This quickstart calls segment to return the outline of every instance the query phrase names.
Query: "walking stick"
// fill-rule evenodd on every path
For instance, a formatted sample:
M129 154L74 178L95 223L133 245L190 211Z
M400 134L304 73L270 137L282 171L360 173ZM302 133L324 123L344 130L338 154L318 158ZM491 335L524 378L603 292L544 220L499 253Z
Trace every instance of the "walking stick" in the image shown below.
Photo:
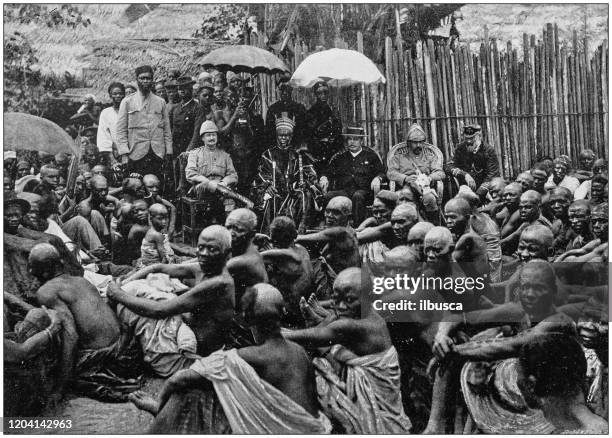
M306 202L304 190L305 190L304 183L304 173L303 162L302 153L298 152L299 173L301 192L302 190L302 214L303 218L305 216L306 208Z
M272 215L272 219L274 219L276 215L276 193L275 195L276 189L276 161L272 161L272 167L273 171L272 180L273 191L272 198L272 204L273 208Z

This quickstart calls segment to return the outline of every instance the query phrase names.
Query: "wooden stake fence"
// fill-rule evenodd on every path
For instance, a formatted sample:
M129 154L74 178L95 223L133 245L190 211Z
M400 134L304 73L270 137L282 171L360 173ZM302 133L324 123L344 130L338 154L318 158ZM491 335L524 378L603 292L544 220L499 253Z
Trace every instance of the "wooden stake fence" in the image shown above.
M369 137L369 145L385 157L391 146L403 140L403 135L411 123L419 123L427 133L428 141L439 146L446 159L452 155L454 147L460 140L461 128L464 124L478 123L483 129L484 140L496 148L504 176L509 178L530 167L540 157L568 154L575 163L581 149L592 148L599 157L608 157L608 44L605 40L589 59L584 50L587 41L579 41L575 32L571 43L559 41L557 25L546 24L540 39L524 34L521 49L508 42L504 50L499 52L497 42L490 38L485 27L485 40L476 54L466 46L451 47L448 43L435 43L431 40L419 42L415 49L403 49L389 37L385 41L385 63L379 66L388 82L377 86L358 86L331 90L330 101L340 113L343 124L364 125ZM257 78L262 99L261 109L264 114L267 106L278 99L274 78L262 75ZM302 43L292 45L293 57L285 61L292 72L310 54ZM293 96L308 107L315 101L311 90L298 89ZM356 50L363 51L363 36L358 34ZM263 42L254 38L253 44L263 47Z

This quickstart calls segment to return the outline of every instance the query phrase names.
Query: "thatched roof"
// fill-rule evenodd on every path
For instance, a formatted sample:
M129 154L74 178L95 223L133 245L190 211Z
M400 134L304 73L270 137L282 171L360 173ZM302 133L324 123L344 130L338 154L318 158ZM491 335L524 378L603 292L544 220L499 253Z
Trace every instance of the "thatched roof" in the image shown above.
M200 39L192 39L193 35L211 9L211 5L201 4L162 4L152 8L144 15L145 11L135 11L143 16L135 20L134 11L126 4L83 4L78 6L83 15L91 20L89 27L78 26L74 29L62 26L50 27L35 23L24 24L13 22L5 22L4 32L5 36L17 31L24 35L31 43L36 52L42 74L62 76L67 72L78 80L85 79L88 88L83 90L94 94L99 100L108 100L106 89L111 81L133 82L133 70L138 65L149 64L157 68L156 77L163 77L168 69L177 68L186 73L196 73L198 67L193 61L195 57L218 47L222 44ZM51 8L57 5L46 5Z

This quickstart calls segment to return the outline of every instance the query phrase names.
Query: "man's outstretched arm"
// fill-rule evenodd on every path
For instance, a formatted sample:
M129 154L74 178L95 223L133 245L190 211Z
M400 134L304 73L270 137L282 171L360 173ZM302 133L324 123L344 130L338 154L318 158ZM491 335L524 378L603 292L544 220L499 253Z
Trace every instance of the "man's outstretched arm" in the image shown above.
M329 242L335 240L344 236L347 234L347 229L343 227L335 227L327 229L315 233L303 235L298 235L296 239L296 243L306 243Z
M108 298L125 306L137 314L147 317L156 319L160 319L179 314L191 312L201 304L211 299L207 296L209 291L216 291L225 286L221 280L215 279L210 279L202 282L190 290L179 296L170 300L158 301L132 296L121 289L116 282L111 282L108 287L107 292Z
M124 284L134 280L145 279L149 273L163 273L172 278L194 278L194 272L195 264L175 265L177 264L166 264L158 263L146 267L136 272L121 282Z
M291 331L283 331L283 336L288 340L313 348L329 346L335 344L342 344L348 333L353 332L351 329L351 321L347 319L340 319L323 326L319 326L306 329Z

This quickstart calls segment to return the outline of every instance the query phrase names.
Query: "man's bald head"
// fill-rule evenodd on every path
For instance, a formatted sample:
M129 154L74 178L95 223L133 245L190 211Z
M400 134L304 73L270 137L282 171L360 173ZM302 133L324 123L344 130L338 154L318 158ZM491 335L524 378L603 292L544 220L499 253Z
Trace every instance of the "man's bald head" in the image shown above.
M208 239L218 241L223 252L228 252L231 250L231 233L224 227L220 225L212 225L203 229L199 236L198 240L198 244L203 241Z
M461 197L455 197L447 202L444 208L444 215L447 226L450 231L458 236L462 235L465 231L472 211L472 207L468 201Z
M246 320L249 325L254 325L259 326L264 325L270 327L278 327L280 321L286 312L286 306L282 294L272 285L265 283L259 283L247 289L241 300L241 308Z
M549 195L549 199L551 202L556 199L560 198L571 202L573 196L571 191L565 187L555 186L551 191Z
M360 291L362 286L362 272L361 268L355 267L349 267L340 272L337 276L334 282L334 285L339 284L348 284L355 288L358 291Z
M537 203L538 207L541 203L541 194L534 190L527 190L521 195L520 200L520 201L527 200Z
M451 211L462 214L462 215L467 216L471 213L471 208L470 204L467 200L462 197L456 197L451 199L446 203L444 208L445 212Z
M424 250L428 262L434 262L442 258L448 258L453 249L453 238L451 232L448 228L438 226L432 228L426 235L424 241Z
M251 210L244 208L239 208L230 212L226 220L226 223L233 221L239 221L251 231L255 231L257 224L257 217L255 213Z
M409 203L408 203L398 205L393 211L390 220L393 232L395 236L402 244L406 243L407 235L409 231L418 221L418 215L415 206Z
M392 212L392 216L400 216L415 222L418 220L418 214L416 209L414 205L406 203L396 206Z
M390 277L407 272L411 272L413 276L417 276L414 274L420 265L421 259L419 255L416 251L409 247L401 245L383 253L384 263L384 272L386 276Z
M337 196L330 200L325 208L325 218L326 226L330 227L337 226L347 226L349 222L349 219L352 213L352 200L344 196Z
M426 234L435 226L429 222L419 222L413 226L410 230L408 234L408 244L413 240L417 240L424 241Z
M155 175L151 174L148 174L143 177L142 182L145 185L150 185L155 184L159 185L161 183L160 182L159 178Z
M517 193L520 195L522 193L523 189L521 184L517 182L512 182L508 184L503 188L502 193L503 194L510 192Z
M331 199L328 204L328 208L329 206L340 209L344 214L350 214L352 211L352 201L348 197L342 196L338 196Z
M552 231L546 226L539 224L535 224L527 227L521 232L517 249L517 256L523 264L535 259L548 260L549 255L552 255L552 246L554 238Z
M52 245L48 243L41 243L34 246L31 250L28 259L28 263L51 263L59 261L61 257L57 249Z
M337 312L340 317L355 318L361 317L362 308L361 303L363 298L371 293L371 284L369 275L363 275L361 268L351 267L340 272L333 283L333 291L332 296ZM365 313L369 312L369 306L365 306L363 309Z
M568 213L568 220L573 231L580 235L588 233L590 220L591 220L591 206L589 200L576 200L569 206Z
M452 244L453 242L452 234L448 228L439 226L435 226L429 230L425 236L424 241L426 245L432 243L441 243L448 246Z
M149 213L151 216L166 215L168 214L168 210L165 205L158 203L154 203L156 204L152 204L149 208Z
M582 200L576 200L571 203L570 207L570 211L574 210L575 211L580 210L585 212L590 213L591 208L590 203L588 200L580 199Z
M414 203L415 201L415 197L413 193L411 188L407 187L406 188L402 188L398 193L397 191L398 197L397 205L398 203L398 205L410 202L410 203Z
M48 243L41 243L34 246L30 251L28 258L28 269L31 274L43 283L54 276L61 267L61 257L57 249L52 245Z
M540 215L541 195L537 191L533 190L528 190L522 194L519 199L519 211L520 219L524 222L532 222L538 219Z
M505 179L501 177L495 177L491 179L490 184L490 188L491 190L495 190L500 191L505 187L506 183Z

